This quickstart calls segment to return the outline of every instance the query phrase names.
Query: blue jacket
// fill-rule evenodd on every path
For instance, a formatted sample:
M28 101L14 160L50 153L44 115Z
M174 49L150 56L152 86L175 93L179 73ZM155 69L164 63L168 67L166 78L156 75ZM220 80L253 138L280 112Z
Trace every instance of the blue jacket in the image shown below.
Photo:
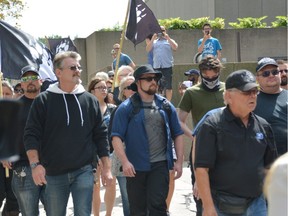
M125 143L126 147L126 154L128 159L134 166L135 170L142 171L149 171L151 167L150 166L150 159L148 138L146 133L145 126L145 122L144 109L141 109L140 112L134 115L132 114L133 106L130 99L127 99L120 105L116 111L115 115L113 120L112 127L111 137L116 136L120 138ZM160 113L164 120L165 124L166 131L167 149L166 153L168 165L169 170L173 168L173 162L172 143L174 139L178 136L183 134L179 121L175 107L170 103L171 109L170 119L171 123L170 122L171 129L169 126L169 114L160 107L162 107L163 97L159 95L155 95L155 100L156 106L160 108ZM172 138L172 133L173 135L173 140Z

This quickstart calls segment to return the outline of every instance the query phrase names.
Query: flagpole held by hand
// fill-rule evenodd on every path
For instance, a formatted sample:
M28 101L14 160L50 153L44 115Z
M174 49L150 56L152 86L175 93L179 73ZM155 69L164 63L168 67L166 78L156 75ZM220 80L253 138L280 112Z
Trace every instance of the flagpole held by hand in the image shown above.
M2 78L3 74L0 70L0 98L4 97L3 96L2 83ZM9 170L6 166L5 168L5 174L6 178L9 178Z

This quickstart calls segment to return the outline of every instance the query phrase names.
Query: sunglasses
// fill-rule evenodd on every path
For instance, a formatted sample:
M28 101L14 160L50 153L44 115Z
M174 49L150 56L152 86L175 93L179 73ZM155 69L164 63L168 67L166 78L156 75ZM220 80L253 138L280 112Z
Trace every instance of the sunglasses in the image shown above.
M275 69L275 70L268 71L270 70L264 71L260 74L257 76L268 77L269 77L271 73L273 76L274 76L279 74L279 70Z
M24 93L22 89L15 89L14 91L15 93L19 93L23 94Z
M282 69L284 70L279 70L280 73L285 73L283 72L287 73L288 71L287 69Z
M77 70L81 72L82 71L82 67L80 66L71 66L65 69L69 69L73 71L77 71ZM66 68L61 68L64 69Z
M153 77L147 77L139 78L139 80L144 80L148 82L151 82L153 79L156 83L157 82L161 79L159 77L155 76Z
M32 76L28 76L24 77L21 78L21 81L24 82L32 81L39 80L39 76L33 75Z

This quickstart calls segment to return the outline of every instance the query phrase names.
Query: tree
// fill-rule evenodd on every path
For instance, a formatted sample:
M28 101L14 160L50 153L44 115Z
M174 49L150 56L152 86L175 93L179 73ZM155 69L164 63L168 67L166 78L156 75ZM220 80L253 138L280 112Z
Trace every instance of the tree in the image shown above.
M10 19L15 20L17 20L23 15L21 14L22 10L26 7L26 4L21 0L0 0L0 20L6 20Z

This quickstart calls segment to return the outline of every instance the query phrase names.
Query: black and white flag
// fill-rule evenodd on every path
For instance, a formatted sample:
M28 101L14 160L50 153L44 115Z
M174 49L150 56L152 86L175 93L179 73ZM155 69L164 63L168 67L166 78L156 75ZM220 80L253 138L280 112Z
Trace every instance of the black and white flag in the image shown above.
M71 40L69 36L68 38L50 39L48 39L48 43L49 43L50 50L54 56L58 53L60 52L67 51L73 51L78 52L76 47L72 40Z
M42 79L58 80L57 79L53 71L52 56L50 50L42 43L30 35L14 27L3 21L0 21L0 69L3 73L4 78L15 79L20 79L21 73L21 69L25 66L29 64L37 65L39 69L39 73Z
M126 33L126 38L133 42L135 46L140 43L146 39L148 35L161 32L161 29L157 20L153 13L147 5L141 0L130 0L130 8L128 22Z

